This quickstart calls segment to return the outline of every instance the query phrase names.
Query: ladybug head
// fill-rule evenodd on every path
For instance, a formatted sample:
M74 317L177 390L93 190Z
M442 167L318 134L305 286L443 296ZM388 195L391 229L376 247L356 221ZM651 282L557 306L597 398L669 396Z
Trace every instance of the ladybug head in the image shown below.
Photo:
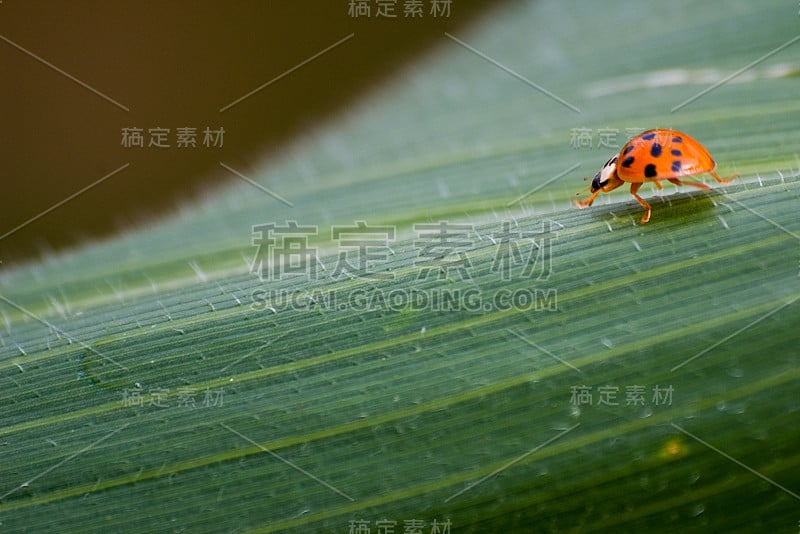
M618 156L614 155L607 161L598 173L594 177L590 188L591 192L595 192L603 188L608 182L612 175L614 175L616 171L616 164L618 160Z

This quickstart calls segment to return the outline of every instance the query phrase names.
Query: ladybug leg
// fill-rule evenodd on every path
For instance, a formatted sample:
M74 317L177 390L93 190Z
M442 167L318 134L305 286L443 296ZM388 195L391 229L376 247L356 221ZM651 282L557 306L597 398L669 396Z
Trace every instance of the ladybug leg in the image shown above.
M711 189L705 184L697 182L684 182L677 178L669 179L669 181L677 186L685 185L695 187L699 189L706 190ZM722 183L727 183L726 181Z
M658 190L662 190L663 188L663 187L660 182L660 180L654 180L653 183Z
M708 172L717 182L721 183L726 184L731 182L733 178L734 178L740 175L737 173L731 175L725 179L722 179L716 172L712 171Z
M606 185L599 189L593 192L585 201L573 200L573 203L580 208L590 207L597 196L601 191L607 193L615 189L620 186L624 183L621 179L617 178L611 178Z
M591 206L593 202L601 190L597 190L590 195L591 196L584 201L582 201L575 199L574 204L580 208L585 208Z
M630 192L642 206L645 210L645 212L641 219L641 224L647 223L650 219L651 211L651 207L644 199L640 197L637 193L642 184L643 183L632 183L631 185Z

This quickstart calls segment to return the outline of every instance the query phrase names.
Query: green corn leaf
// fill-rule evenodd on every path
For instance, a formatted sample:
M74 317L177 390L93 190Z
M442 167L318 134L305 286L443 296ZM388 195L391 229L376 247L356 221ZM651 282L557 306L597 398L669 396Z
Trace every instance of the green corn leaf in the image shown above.
M251 179L291 202L290 206L242 181L162 223L0 275L0 526L10 531L282 532L469 532L796 531L800 514L799 398L800 196L800 47L797 6L787 2L567 3L546 1L508 6L465 35L443 34L440 48L330 126L304 140ZM641 189L653 208L651 223L640 225L641 207L621 188L580 211L570 202L612 153L633 133L656 126L684 130L708 147L722 175L740 173L733 183L704 192L688 188ZM396 232L362 271L341 272L340 252L358 268L358 250L334 239L334 227L356 227L359 221ZM291 220L304 228L305 266L253 243L260 225L289 229ZM434 241L442 223L458 235L456 248ZM275 266L302 270L273 277Z

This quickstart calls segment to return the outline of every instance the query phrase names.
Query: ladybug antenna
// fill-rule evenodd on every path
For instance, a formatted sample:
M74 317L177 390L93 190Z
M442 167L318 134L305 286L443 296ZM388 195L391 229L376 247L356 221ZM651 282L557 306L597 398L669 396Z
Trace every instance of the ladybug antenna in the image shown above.
M585 189L576 193L576 196L581 194ZM584 181L588 181L589 179L589 177L584 177L583 179ZM590 185L587 189L591 192L591 187Z

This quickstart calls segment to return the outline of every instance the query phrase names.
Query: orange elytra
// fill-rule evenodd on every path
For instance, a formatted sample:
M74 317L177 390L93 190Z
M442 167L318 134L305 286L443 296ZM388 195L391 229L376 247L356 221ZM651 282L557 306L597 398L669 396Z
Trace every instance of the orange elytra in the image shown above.
M735 175L722 179L715 171L716 163L704 146L687 134L671 129L653 129L642 132L629 140L618 154L611 157L593 179L590 188L591 196L585 201L574 200L575 204L581 208L589 207L601 191L607 193L626 183L631 183L630 192L645 210L641 223L648 223L651 213L651 206L636 193L644 182L653 182L658 189L662 189L661 180L667 180L676 185L686 185L708 190L708 186L702 183L681 181L681 177L692 176L705 173L710 174L717 182L727 184Z

